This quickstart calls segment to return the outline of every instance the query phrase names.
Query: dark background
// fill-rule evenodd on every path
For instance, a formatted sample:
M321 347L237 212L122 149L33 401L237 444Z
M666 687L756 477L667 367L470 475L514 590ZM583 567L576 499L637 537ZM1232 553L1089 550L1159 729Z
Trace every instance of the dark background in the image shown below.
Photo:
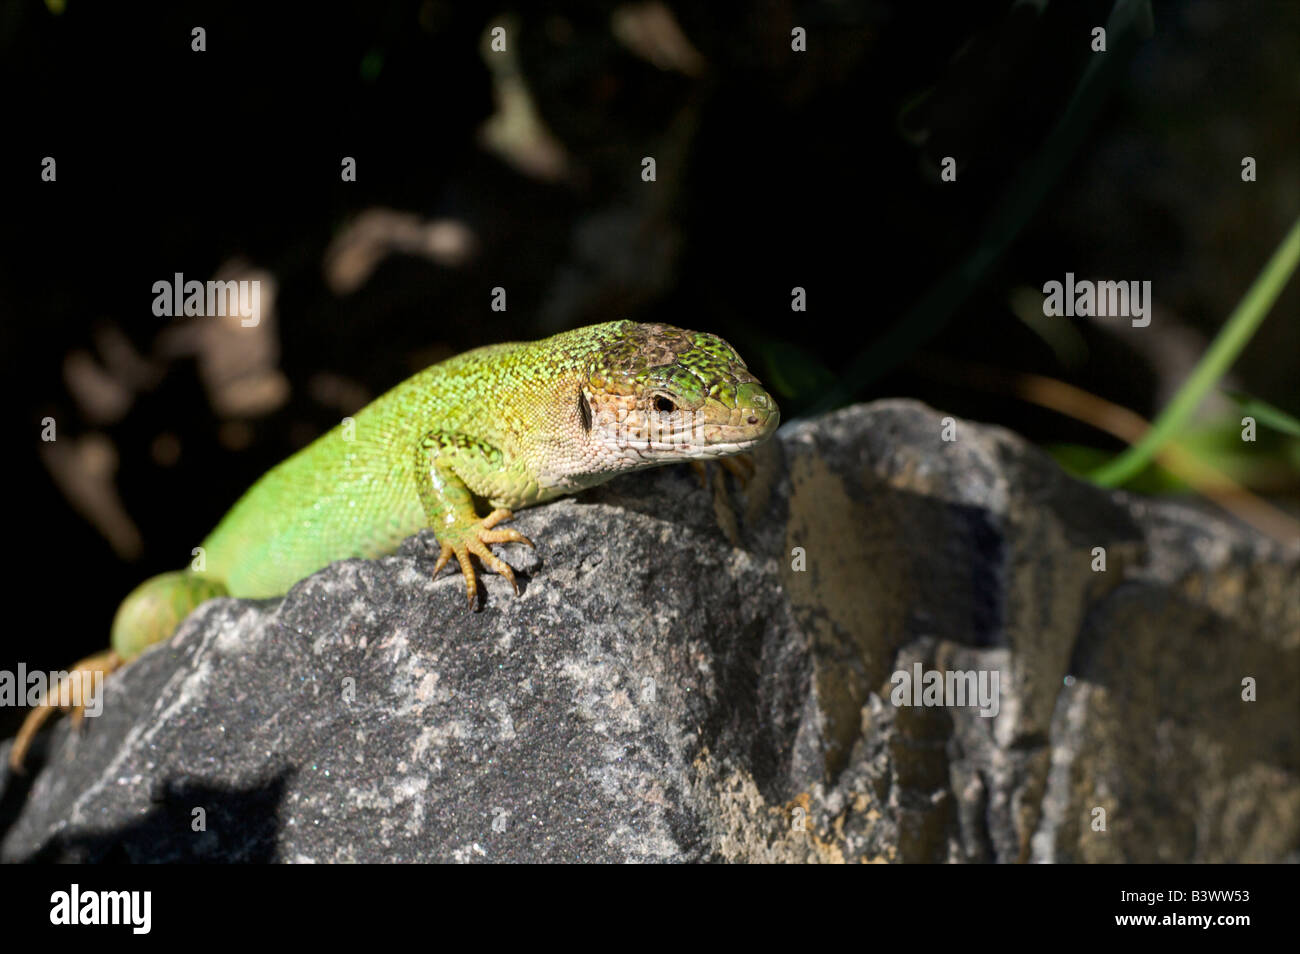
M0 62L5 92L0 327L12 435L5 467L13 607L0 665L53 669L105 646L116 603L146 576L177 567L258 475L409 374L460 349L624 317L715 331L730 340L777 395L786 419L852 400L908 394L962 417L998 421L1046 445L1109 454L1122 444L1087 424L1007 395L1008 376L1022 370L1062 380L1151 418L1203 350L1300 211L1300 3L1265 0L1154 2L822 2L497 5L430 0L299 5L240 3L2 4ZM155 318L152 285L177 273L202 282L229 268L255 268L275 285L274 312L254 334L220 329L208 318ZM1015 302L1069 270L1082 278L1153 281L1156 310L1151 326L1026 316ZM1232 385L1300 414L1295 280L1234 369ZM1248 484L1293 507L1297 472L1285 446L1262 443ZM402 232L441 236L440 252L392 246ZM507 28L508 55L485 54L483 34L493 24ZM1106 54L1091 51L1091 29L1111 23ZM358 182L340 182L341 157L357 158ZM790 52L791 27L808 30L808 52ZM957 182L939 181L940 158L957 158ZM792 287L807 289L808 312L791 314ZM641 181L641 157L657 157L658 181ZM1258 182L1241 182L1241 158L1258 160ZM490 310L492 287L507 288L508 312ZM42 157L56 157L57 183L40 181ZM45 416L58 422L55 446L39 440ZM207 29L207 52L191 51L192 27ZM1219 402L1205 411L1232 426L1232 408ZM525 93L537 121L518 118Z

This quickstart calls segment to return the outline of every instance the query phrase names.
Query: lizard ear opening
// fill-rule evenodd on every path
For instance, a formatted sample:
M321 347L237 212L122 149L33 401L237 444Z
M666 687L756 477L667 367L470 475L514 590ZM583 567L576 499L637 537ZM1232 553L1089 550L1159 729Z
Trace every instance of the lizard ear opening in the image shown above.
M592 414L590 406L584 394L580 388L578 396L578 408L580 420L583 428L585 432L590 433L592 426Z

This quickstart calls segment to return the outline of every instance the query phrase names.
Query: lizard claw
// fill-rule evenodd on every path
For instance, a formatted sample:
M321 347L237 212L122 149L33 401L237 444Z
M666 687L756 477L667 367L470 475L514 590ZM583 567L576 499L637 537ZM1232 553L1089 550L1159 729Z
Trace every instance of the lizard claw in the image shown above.
M500 508L459 533L445 531L439 536L440 552L433 571L434 577L448 564L452 556L456 558L466 582L468 602L471 610L477 610L477 574L469 558L472 553L488 568L507 579L518 596L519 588L512 568L489 549L487 544L513 542L533 546L532 541L514 529L492 529L498 524L513 517L512 511Z

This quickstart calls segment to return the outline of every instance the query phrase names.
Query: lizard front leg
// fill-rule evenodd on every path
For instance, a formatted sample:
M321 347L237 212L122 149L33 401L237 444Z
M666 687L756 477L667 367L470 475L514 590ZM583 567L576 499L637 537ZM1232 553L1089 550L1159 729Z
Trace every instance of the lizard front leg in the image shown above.
M455 555L465 580L470 608L477 609L477 576L470 559L470 554L477 556L483 564L509 581L517 594L519 590L512 568L488 549L488 544L514 542L534 546L529 539L513 529L493 529L500 523L513 517L512 511L499 507L483 518L477 517L473 495L457 469L498 470L503 458L498 449L458 434L433 430L425 436L416 449L418 490L422 506L440 545L440 552L433 572L435 577Z

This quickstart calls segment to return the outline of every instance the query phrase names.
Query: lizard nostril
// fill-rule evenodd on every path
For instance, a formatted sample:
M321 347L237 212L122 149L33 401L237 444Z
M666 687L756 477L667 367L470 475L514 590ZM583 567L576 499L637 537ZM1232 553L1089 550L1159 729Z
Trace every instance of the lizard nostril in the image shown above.
M748 424L753 425L758 423L758 419L755 415L748 418Z

